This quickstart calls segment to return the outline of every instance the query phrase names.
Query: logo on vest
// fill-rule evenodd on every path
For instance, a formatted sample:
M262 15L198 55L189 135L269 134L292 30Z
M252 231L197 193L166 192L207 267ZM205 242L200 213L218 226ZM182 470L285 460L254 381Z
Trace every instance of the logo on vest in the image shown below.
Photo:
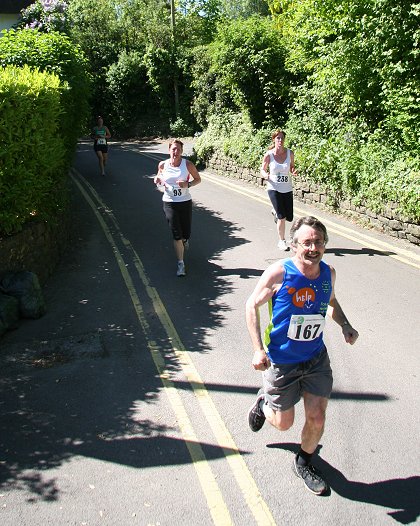
M306 310L310 310L314 304L315 298L315 291L311 288L306 287L300 289L295 292L292 299L293 303L296 307L302 308Z

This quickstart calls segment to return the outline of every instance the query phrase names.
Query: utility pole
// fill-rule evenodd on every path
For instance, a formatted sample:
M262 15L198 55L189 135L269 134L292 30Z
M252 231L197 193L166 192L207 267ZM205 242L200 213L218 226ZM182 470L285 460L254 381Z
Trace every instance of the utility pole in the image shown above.
M171 14L171 27L172 31L173 47L176 51L176 42L175 19L175 0L170 0ZM178 81L177 76L175 73L173 78L174 86L174 92L175 114L176 119L179 113L179 102Z

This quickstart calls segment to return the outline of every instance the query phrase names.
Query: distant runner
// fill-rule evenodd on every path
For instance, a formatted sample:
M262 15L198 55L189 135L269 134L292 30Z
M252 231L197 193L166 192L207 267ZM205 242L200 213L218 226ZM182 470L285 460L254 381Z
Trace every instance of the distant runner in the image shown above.
M272 135L273 143L265 155L260 170L262 178L267 181L267 189L269 197L273 207L272 212L277 228L279 238L278 247L281 250L290 250L286 243L285 232L285 223L293 221L293 198L292 175L297 175L295 167L293 151L284 147L285 136L285 132L281 130L275 130Z
M328 491L328 485L320 472L312 464L312 459L324 431L325 415L333 381L329 358L323 339L326 313L341 327L345 341L353 346L359 336L346 317L334 293L336 274L334 268L322 261L328 237L325 226L314 217L308 216L294 221L290 232L293 257L276 262L266 269L246 304L246 319L254 350L252 364L254 369L263 371L263 385L248 415L249 427L255 432L261 429L266 419L281 432L287 430L294 424L295 406L302 396L306 420L301 435L301 445L293 463L293 470L311 492L319 495ZM268 302L271 320L265 332L264 345L261 337L259 308Z
M92 131L91 137L94 141L94 150L98 158L100 171L101 175L105 177L105 166L107 161L108 153L108 146L107 141L111 136L109 130L103 123L103 119L100 115L97 118L97 126L94 127Z
M170 159L159 162L158 173L154 179L154 183L160 188L163 193L163 210L172 232L175 252L177 259L177 276L181 277L186 275L184 259L184 250L188 248L191 233L192 211L192 199L188 188L195 186L201 182L201 178L194 164L190 161L182 158L183 144L180 140L174 139L169 144L169 151Z

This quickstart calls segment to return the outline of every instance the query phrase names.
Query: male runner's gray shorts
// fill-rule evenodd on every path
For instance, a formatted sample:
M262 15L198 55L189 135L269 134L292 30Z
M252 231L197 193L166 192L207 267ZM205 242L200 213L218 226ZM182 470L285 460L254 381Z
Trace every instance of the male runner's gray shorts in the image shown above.
M315 357L305 362L292 364L272 364L267 370L263 372L263 388L265 397L265 401L274 411L284 411L295 405L300 399L304 391L314 395L329 398L332 390L333 378L328 354L325 346L324 349Z

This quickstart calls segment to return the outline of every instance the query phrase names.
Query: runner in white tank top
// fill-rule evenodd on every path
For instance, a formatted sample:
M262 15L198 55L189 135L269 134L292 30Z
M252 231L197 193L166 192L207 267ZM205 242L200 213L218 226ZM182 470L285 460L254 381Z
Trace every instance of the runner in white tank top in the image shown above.
M183 188L180 187L179 182L188 182L189 175L186 160L182 158L180 166L172 166L170 158L164 162L162 167L161 178L163 182L163 193L162 200L165 202L183 202L191 199L191 195L189 191L189 187Z
M283 162L279 162L276 158L275 149L268 152L270 158L269 167L269 175L267 181L267 190L273 190L277 192L284 193L290 192L293 190L292 183L292 178L290 172L290 168L291 150L286 149L286 158Z
M194 164L190 161L182 158L183 144L180 140L174 139L169 144L169 150L170 158L159 163L157 175L154 178L154 182L163 193L162 199L163 203L163 209L167 220L172 232L174 243L174 247L177 259L177 276L185 276L184 251L188 246L188 242L191 231L192 202L189 188L198 184L201 182L201 178Z
M267 189L269 197L273 207L272 211L277 225L277 230L279 239L278 246L281 250L289 250L285 237L285 226L286 220L290 222L293 220L293 196L292 175L297 175L294 162L294 155L292 151L284 147L285 136L285 132L281 130L275 130L272 135L273 143L273 147L266 152L261 167L261 175L263 179L267 181Z

